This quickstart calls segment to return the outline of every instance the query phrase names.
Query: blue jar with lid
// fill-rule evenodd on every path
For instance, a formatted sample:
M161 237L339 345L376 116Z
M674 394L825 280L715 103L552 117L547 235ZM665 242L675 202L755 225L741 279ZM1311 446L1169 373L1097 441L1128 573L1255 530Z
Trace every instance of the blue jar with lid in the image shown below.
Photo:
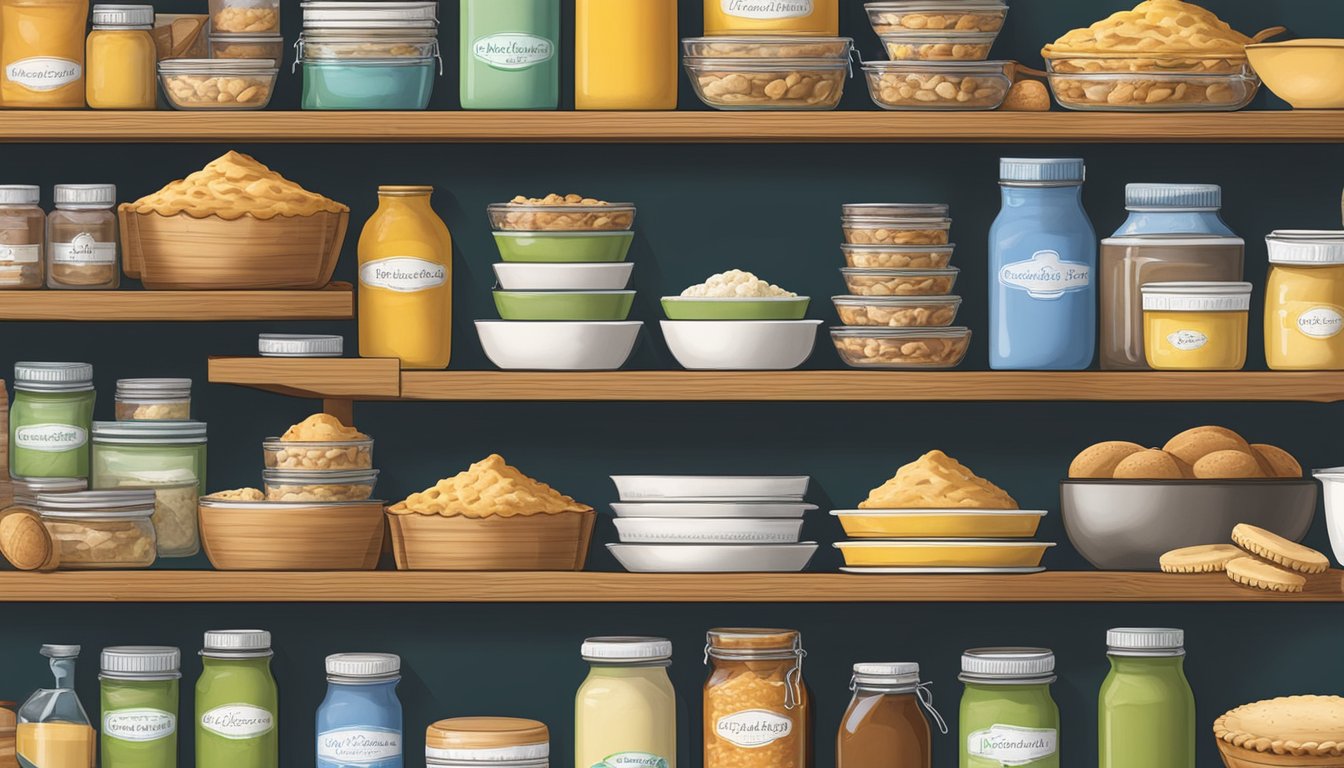
M328 691L316 715L316 768L403 768L402 739L403 734L402 707L395 690L400 678L400 658L395 654L372 653L344 653L329 655L326 660Z
M1082 158L1005 158L1000 160L1001 210L991 228L989 238L990 367L997 370L1083 370L1090 366L1095 352L1097 239L1082 204L1081 189L1086 174Z

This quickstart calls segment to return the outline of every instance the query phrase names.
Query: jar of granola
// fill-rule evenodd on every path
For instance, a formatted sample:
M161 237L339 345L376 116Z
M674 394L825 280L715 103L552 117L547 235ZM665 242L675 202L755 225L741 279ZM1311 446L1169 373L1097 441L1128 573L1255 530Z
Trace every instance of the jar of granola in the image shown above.
M714 629L707 632L706 661L713 666L704 688L704 768L805 768L810 747L808 693L802 677L802 666L805 655L799 631L780 629Z
M116 491L92 491L38 495L36 509L54 544L60 553L60 567L66 569L142 568L152 565L156 558L156 540L154 526L151 519L155 508L154 492L150 490L120 490Z
M116 186L109 184L55 185L54 198L56 209L47 219L47 287L61 289L114 289L118 287L120 274L118 259L118 228L116 215L112 210L116 202Z
M43 287L43 255L46 215L40 207L40 188L32 185L0 185L0 289L33 289Z
M115 400L115 412L117 421L157 421L190 419L191 394L192 380L187 378L142 378L138 379L121 379L117 381Z

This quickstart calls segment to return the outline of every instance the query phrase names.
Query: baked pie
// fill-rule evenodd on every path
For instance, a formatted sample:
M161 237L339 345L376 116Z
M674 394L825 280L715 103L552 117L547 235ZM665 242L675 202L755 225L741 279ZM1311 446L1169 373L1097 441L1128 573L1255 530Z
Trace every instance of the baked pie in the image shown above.
M1214 732L1225 765L1229 768L1263 768L1267 766L1299 768L1344 768L1344 697L1306 695L1271 699L1248 704L1229 711L1215 721Z

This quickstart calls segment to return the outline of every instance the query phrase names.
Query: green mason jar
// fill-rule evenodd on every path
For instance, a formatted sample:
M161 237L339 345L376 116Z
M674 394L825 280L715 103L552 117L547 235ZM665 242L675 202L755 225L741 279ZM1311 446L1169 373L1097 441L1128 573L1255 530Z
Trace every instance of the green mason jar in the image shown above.
M1021 768L1059 768L1059 712L1048 687L1056 678L1054 674L1055 660L1051 650L1034 648L983 648L964 651L960 679L965 685L960 707L960 768L1001 768L1009 765Z
M10 412L10 474L17 478L89 478L89 441L96 393L93 386L93 366L85 363L45 362L21 362L14 365L14 397Z
M528 110L554 110L558 106L559 76L560 0L460 0L460 96L463 109Z
M1184 653L1184 632L1179 629L1151 628L1119 628L1107 632L1108 657L1112 668L1101 687L1099 695L1099 768L1196 768L1196 717L1194 695L1183 671Z
M278 691L269 667L272 655L270 633L262 630L219 630L206 632L204 648L201 652L203 669L195 690L196 732L196 768L279 768L278 729Z
M152 646L122 646L105 648L101 656L100 688L101 692L101 768L176 768L179 701L180 651L174 647Z

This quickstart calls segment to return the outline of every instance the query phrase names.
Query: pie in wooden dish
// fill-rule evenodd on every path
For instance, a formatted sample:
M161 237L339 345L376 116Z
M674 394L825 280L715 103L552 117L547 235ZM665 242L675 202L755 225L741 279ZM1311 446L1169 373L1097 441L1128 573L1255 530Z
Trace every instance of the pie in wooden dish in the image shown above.
M1280 768L1344 768L1344 698L1336 696L1319 696L1310 695L1277 698L1248 704L1227 712L1214 723L1214 730L1220 752L1227 768L1261 768L1265 766Z

